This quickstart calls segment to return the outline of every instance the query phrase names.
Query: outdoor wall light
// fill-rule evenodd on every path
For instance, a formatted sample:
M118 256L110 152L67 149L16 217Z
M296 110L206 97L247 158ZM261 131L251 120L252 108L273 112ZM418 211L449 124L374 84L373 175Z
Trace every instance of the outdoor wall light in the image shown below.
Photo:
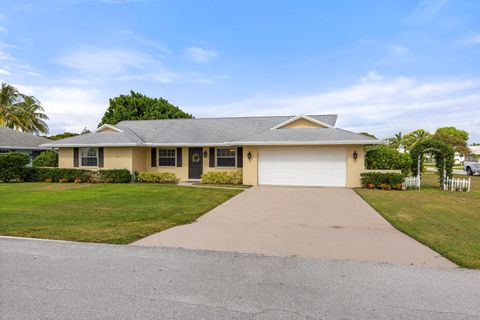
M251 152L249 151L247 155L248 160L251 160L252 156Z
M358 154L356 150L355 150L353 154L353 158L355 161L358 157Z
M207 158L208 154L207 151L204 151L203 154L204 158Z

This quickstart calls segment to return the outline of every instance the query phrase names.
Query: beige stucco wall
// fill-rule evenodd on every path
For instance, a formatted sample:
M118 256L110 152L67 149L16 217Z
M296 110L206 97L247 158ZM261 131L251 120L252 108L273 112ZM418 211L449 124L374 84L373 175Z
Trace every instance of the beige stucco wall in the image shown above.
M346 146L347 162L347 187L360 187L361 185L360 175L365 169L365 157L364 146L359 145ZM355 151L357 152L357 159L352 158Z
M297 120L296 120L281 127L278 129L287 128L315 128L324 127L317 123L315 123L306 119L301 118Z
M182 150L182 167L173 166L171 167L159 167L157 158L157 167L151 167L151 148L145 148L145 170L149 172L168 172L173 173L182 181L188 181L188 148L183 147ZM158 158L158 151L157 156Z
M59 167L62 168L73 168L73 157L74 155L73 148L59 148L58 152L59 158Z
M245 146L243 150L243 184L248 185L258 185L258 148L253 146ZM248 159L248 155L249 151L251 154L251 160Z
M128 147L122 148L114 148L104 147L104 169L115 169L124 168L132 171L171 172L177 175L181 181L188 181L188 147L182 148L182 167L151 167L151 160L150 156L151 148L142 148L144 147L132 148ZM220 171L243 171L243 183L249 185L258 185L258 163L259 147L253 146L244 146L243 151L243 168L223 168L209 167L209 156L203 158L203 172ZM345 146L333 146L335 148L346 149L346 160L347 168L346 187L358 187L361 185L360 178L360 173L365 172L364 159L365 155L364 150L364 146L358 145L349 145ZM73 168L73 148L59 148L59 167L64 168ZM310 148L333 148L330 146L304 146ZM356 160L353 159L353 154L355 150L358 156ZM209 147L204 147L203 150L209 153ZM252 156L250 160L248 158L249 151ZM83 167L86 168L97 169L90 167ZM288 145L283 148L289 148ZM264 148L269 146L261 146Z
M146 171L146 167L147 163L146 162L147 152L151 149L147 148L137 147L136 148L132 148L132 170L134 171L143 172L141 171Z

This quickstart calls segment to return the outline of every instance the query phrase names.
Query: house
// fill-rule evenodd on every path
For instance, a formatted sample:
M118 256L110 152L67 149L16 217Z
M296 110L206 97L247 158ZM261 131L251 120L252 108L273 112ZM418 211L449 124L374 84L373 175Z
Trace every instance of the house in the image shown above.
M16 152L28 154L32 162L41 152L45 150L51 149L47 147L40 147L40 145L51 142L49 139L22 132L15 130L2 126L0 126L0 153L5 153L14 151Z
M476 155L480 155L480 145L470 145L472 146L468 146L469 150L470 150L470 154Z
M201 178L202 173L213 171L242 171L244 184L255 185L330 186L343 186L356 187L360 185L360 174L364 169L364 145L382 143L374 138L341 129L335 127L337 115L301 115L291 116L243 117L122 121L115 125L102 125L95 132L44 144L43 147L59 148L59 168L124 168L135 171L172 172L182 181L196 180Z

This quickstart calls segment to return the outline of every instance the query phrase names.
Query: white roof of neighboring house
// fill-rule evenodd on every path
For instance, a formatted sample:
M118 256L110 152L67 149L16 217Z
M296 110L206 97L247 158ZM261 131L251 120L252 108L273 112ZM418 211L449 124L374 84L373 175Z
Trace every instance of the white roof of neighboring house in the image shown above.
M480 146L468 146L468 147L474 155L475 154L480 154Z

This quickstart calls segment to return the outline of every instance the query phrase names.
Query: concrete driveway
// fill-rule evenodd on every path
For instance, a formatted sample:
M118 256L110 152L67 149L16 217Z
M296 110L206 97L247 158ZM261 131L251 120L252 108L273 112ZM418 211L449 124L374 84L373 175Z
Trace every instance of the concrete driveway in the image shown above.
M456 266L432 250L395 229L352 190L347 188L257 187L253 187L226 202L203 216L194 223L169 229L137 241L134 245L179 247L193 249L199 249L286 256L295 256L334 259L384 262L388 263L447 268Z

